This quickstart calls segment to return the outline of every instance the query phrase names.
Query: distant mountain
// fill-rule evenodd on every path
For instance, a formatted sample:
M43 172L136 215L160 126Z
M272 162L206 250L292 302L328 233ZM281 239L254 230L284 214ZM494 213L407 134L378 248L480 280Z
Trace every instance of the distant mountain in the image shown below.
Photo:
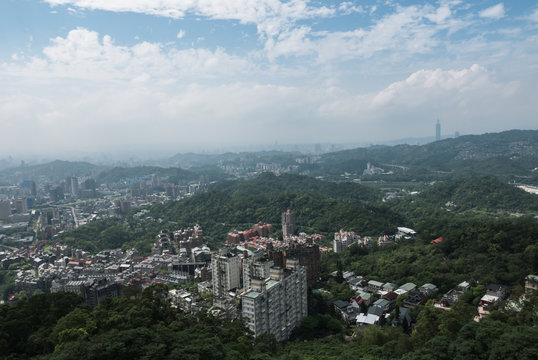
M368 162L386 170L391 170L400 176L407 172L409 178L421 176L428 181L427 175L431 175L429 180L435 180L441 172L452 173L457 176L482 175L492 175L515 180L519 177L527 177L532 182L537 181L536 174L533 170L538 166L538 130L511 130L503 132L478 135L470 135L447 139L423 145L375 146L324 154L319 161L312 169L312 174L340 174L344 172L361 175Z
M22 166L14 168L5 169L0 171L0 177L13 177L22 180L43 177L53 180L60 180L68 176L76 176L80 177L85 176L94 176L104 168L87 162L74 162L68 161L56 160L51 162L43 164L26 166Z

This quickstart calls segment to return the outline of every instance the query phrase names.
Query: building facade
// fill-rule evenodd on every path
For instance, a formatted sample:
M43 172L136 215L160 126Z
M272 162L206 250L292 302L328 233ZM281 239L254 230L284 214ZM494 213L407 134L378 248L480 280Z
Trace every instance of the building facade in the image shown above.
M298 260L287 259L286 268L276 267L270 268L270 277L266 279L251 278L251 288L242 294L242 316L246 319L247 325L256 337L262 334L273 334L278 342L289 338L294 328L300 325L301 321L308 314L307 301L306 269L300 265Z
M282 225L283 238L286 239L288 238L295 233L295 215L296 214L292 213L289 209L281 215Z
M213 295L218 298L226 297L227 292L233 289L240 288L240 274L239 257L231 253L228 248L223 248L217 253L212 254L211 264L212 268Z

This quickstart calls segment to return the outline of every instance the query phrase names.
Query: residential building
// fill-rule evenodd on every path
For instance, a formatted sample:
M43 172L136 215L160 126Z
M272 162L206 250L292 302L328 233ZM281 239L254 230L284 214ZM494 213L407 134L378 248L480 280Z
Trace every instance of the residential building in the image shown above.
M212 271L213 291L213 295L220 298L225 297L228 292L233 289L240 288L240 274L239 257L229 251L231 250L227 247L220 249L218 253L213 253L211 261Z
M296 214L292 213L289 209L281 215L282 225L283 239L287 239L292 236L295 232L295 215Z
M536 275L528 275L525 279L525 291L527 294L531 294L534 292L538 291L538 276Z
M0 200L0 220L7 220L11 214L11 202L8 200Z
M340 231L335 233L334 235L333 246L333 251L336 253L342 252L345 249L351 245L355 243L358 243L359 236L357 235L353 232L347 232L341 229Z
M300 265L298 260L286 259L286 269L274 266L270 269L270 277L266 279L252 278L250 289L241 294L242 304L242 315L247 321L248 328L253 332L254 336L258 336L262 334L273 334L277 341L287 340L295 327L299 326L303 318L307 316L307 294L306 269Z
M243 273L243 288L245 291L251 288L251 278L265 279L270 276L270 268L274 266L274 262L268 258L264 256L264 251L254 253L251 257L244 256L243 259L242 269Z

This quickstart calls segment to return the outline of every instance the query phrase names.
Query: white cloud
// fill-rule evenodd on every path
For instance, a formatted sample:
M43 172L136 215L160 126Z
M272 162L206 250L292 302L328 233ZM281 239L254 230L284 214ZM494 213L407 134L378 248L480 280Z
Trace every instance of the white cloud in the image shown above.
M474 65L467 68L454 70L420 70L375 92L345 89L335 85L305 84L298 86L273 85L254 82L229 81L220 85L192 80L187 83L170 86L161 82L151 81L154 74L140 72L137 77L96 86L89 80L65 82L61 79L51 79L40 85L35 83L30 87L14 91L13 82L0 93L0 121L3 126L5 138L0 146L4 150L18 148L21 137L37 145L58 144L72 149L97 148L106 145L177 143L182 145L200 143L234 143L249 144L260 142L272 143L277 138L279 142L328 141L361 141L390 139L399 136L424 136L431 133L423 128L430 125L433 117L440 116L445 130L467 132L503 129L507 118L518 120L509 126L529 127L538 108L537 103L530 100L535 92L519 83L500 83L482 66ZM137 49L130 49L142 63L158 54L162 54L162 50L149 44L140 44ZM60 93L51 92L50 89L59 89Z
M211 19L236 20L244 24L257 24L258 33L265 38L275 36L297 21L305 19L333 16L336 10L325 6L309 6L310 1L306 0L283 1L277 0L143 0L130 1L120 0L43 0L52 6L65 5L71 5L81 9L98 10L117 12L130 12L167 17L177 19L182 18L188 14L206 17Z
M374 106L382 106L388 104L398 104L404 106L416 106L430 100L428 97L423 96L417 97L417 93L426 90L430 93L435 92L440 93L455 92L455 95L467 93L477 88L481 88L484 84L488 82L488 75L486 69L476 64L467 69L459 70L421 70L411 74L408 78L403 81L393 83L374 97L373 102Z
M536 8L531 14L529 17L530 20L536 22L538 22L538 8Z
M371 58L376 55L382 56L388 52L395 60L401 61L415 54L425 54L430 53L437 47L447 42L445 32L450 35L470 25L470 21L455 18L451 7L456 6L459 2L443 2L436 8L430 5L420 6L396 7L395 12L389 13L378 19L374 20L372 26L346 31L334 31L314 32L308 27L304 26L283 32L277 37L267 40L265 48L270 59L278 57L310 55L317 55L316 60L321 63L332 62L342 60Z
M12 76L44 78L62 78L85 79L93 81L139 80L152 78L157 81L181 81L194 78L213 78L221 76L236 76L240 73L246 75L254 66L245 59L227 54L223 48L218 48L214 51L202 48L179 50L167 47L159 43L142 42L130 47L116 45L108 34L100 38L97 32L81 28L70 31L66 37L58 37L52 40L52 44L44 48L42 57L35 57L30 61L23 64L17 63L3 64L4 71Z
M341 91L321 104L318 111L321 117L336 117L351 127L359 125L374 138L381 138L384 133L382 129L391 129L387 132L394 138L397 133L407 136L425 136L433 133L433 119L439 116L446 132L483 132L485 127L490 131L498 131L513 127L534 128L531 115L538 105L532 102L532 88L517 82L503 83L496 81L484 67L476 64L460 70L421 70L413 73L403 80L394 82L380 91L367 94L351 94ZM517 123L507 124L506 119L518 119ZM429 127L424 131L424 125Z
M360 5L355 5L350 1L346 1L341 3L340 4L338 8L344 15L349 15L353 13L364 13L365 9Z
M177 35L177 38L180 39L184 37L186 33L183 29L182 29L181 28Z
M498 4L490 7L483 10L479 13L479 16L483 18L498 19L499 19L505 16L504 4L502 2Z

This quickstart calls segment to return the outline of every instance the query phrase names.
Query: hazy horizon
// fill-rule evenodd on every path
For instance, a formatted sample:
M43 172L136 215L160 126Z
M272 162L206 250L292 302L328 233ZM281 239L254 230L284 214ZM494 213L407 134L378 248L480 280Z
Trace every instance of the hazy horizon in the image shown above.
M0 158L22 154L47 157L59 154L92 154L123 151L170 153L220 149L275 148L274 144L387 144L398 139L434 137L437 118L441 123L443 136L497 132L512 129L537 129L538 57L538 6L521 1L464 1L454 0L399 2L389 1L259 1L213 0L193 2L175 0L132 2L117 0L10 0L0 3L0 26L6 38L0 45Z

